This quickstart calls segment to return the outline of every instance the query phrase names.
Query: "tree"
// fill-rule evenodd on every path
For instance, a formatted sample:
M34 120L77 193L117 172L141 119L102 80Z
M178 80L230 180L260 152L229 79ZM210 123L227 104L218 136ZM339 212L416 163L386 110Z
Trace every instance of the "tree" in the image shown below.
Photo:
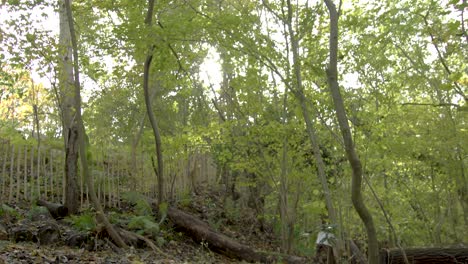
M359 215L367 230L368 242L368 260L370 264L379 263L379 251L376 231L372 216L364 203L361 191L363 174L361 162L356 152L348 122L348 119L339 87L338 80L337 59L338 61L338 24L339 14L332 0L324 0L329 11L330 19L330 30L329 51L330 49L329 65L327 71L328 82L338 121L342 135L346 153L350 164L352 168L352 184L351 197L354 207Z
M161 137L156 119L152 108L150 92L149 91L149 82L150 68L153 57L153 51L156 46L152 46L148 51L144 66L144 82L143 84L145 103L147 111L147 115L150 121L153 131L156 151L157 161L157 168L158 168L156 172L158 180L158 204L161 205L165 202L164 195L164 178L162 145L161 141ZM145 19L145 23L147 27L151 27L155 2L154 0L149 0L147 14Z
M79 209L78 163L79 151L77 114L78 110L76 100L78 99L74 85L74 75L73 70L72 47L70 30L67 13L65 0L61 0L59 4L60 32L59 42L60 64L59 71L60 101L60 105L62 116L62 132L65 148L65 199L64 203L71 214L77 213Z
M245 210L257 231L274 229L283 251L313 254L307 234L314 236L326 214L330 223L338 225L337 235L353 237L366 236L365 228L348 195L358 189L360 181L348 181L362 172L362 197L376 224L376 235L379 241L388 240L389 245L415 246L463 242L468 217L466 165L466 88L468 77L466 73L466 1L448 1L418 0L410 2L387 1L343 3L339 17L340 38L336 76L328 74L333 72L328 35L330 23L324 2L279 0L213 1L186 0L183 5L174 1L155 2L102 0L74 2L73 9L79 44L78 49L83 98L82 111L89 142L86 154L108 150L131 151L134 165L142 158L159 156L162 161L155 164L154 184L140 188L153 194L164 195L163 183L175 179L174 160L191 158L192 153L201 149L214 157L223 179L225 214L234 219ZM38 130L37 122L45 135L69 134L70 129L60 125L61 111L52 111L50 97L54 96L67 121L78 132L75 102L67 103L64 97L75 98L70 36L58 46L54 33L41 28L41 10L53 9L54 1L10 1L3 6L12 17L0 15L1 33L0 109L2 137L28 136ZM35 102L30 88L32 72L50 78L50 87L44 82L45 102ZM218 61L220 80L203 80L210 55ZM334 102L327 89L335 88L337 81L345 115L335 122L339 100ZM352 146L360 164L347 165L347 144ZM129 169L135 184L142 171ZM55 93L53 80L58 77L62 86ZM147 113L154 113L156 122L147 121ZM34 87L39 89L41 82L34 78ZM41 139L41 146L47 146L48 139ZM353 142L344 144L344 135ZM151 21L142 19L150 14ZM34 118L34 103L38 109ZM241 208L247 202L248 210Z
M88 157L86 149L85 135L85 129L81 114L81 100L78 57L78 46L75 34L73 22L73 17L71 7L71 0L65 0L65 7L67 15L73 53L73 62L74 82L75 102L74 106L76 110L76 117L77 128L76 135L79 145L80 159L84 177L85 177L91 200L96 210L98 221L102 223L113 240L120 247L127 247L126 243L122 239L120 235L116 231L105 215L102 207L96 195L94 188L94 183L92 175L89 171L88 164Z
M290 42L293 61L293 66L294 86L293 91L301 107L302 114L306 125L306 130L313 149L314 156L318 173L318 177L321 183L323 192L325 197L326 206L328 211L328 216L332 225L338 226L338 220L336 211L333 204L331 192L328 186L327 177L325 170L325 165L320 151L319 140L307 105L307 101L304 92L302 81L302 76L301 63L299 55L299 42L297 38L297 34L293 28L293 7L290 0L287 0L287 17L285 21ZM342 245L341 234L339 234L335 252L334 252L336 259L340 259Z

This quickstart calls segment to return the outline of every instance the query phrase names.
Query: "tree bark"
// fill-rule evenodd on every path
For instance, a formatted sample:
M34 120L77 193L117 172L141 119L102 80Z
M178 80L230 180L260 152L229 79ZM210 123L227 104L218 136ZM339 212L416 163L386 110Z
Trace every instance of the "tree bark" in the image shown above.
M240 243L222 234L215 231L209 227L209 225L193 216L175 208L172 207L168 209L168 217L175 225L182 229L196 241L205 243L213 250L229 257L250 262L271 263L276 263L281 261L281 263L307 263L307 259L295 256L274 254L270 254L263 252L258 252L246 245Z
M149 50L145 61L144 68L144 82L143 84L145 100L146 108L149 120L152 127L155 141L156 154L158 163L157 177L158 179L158 204L162 204L165 200L164 195L164 190L163 159L161 138L160 133L156 119L152 109L151 100L149 92L149 80L150 68L153 56L154 47ZM149 27L151 26L155 1L153 0L148 0L148 8L147 15L145 20L145 24Z
M38 109L39 99L38 101L39 94L38 96L39 91L36 91L36 90L33 79L31 78L32 103L34 120L33 133L34 135L34 128L36 129L36 133L37 145L38 149L40 149L41 144L41 133L39 116Z
M314 158L316 162L318 177L321 183L329 218L331 223L339 227L339 223L336 214L332 199L331 192L328 185L324 162L320 150L317 134L311 118L310 113L307 107L306 100L303 89L300 58L299 51L299 44L294 31L292 23L292 15L293 9L290 0L287 0L287 24L289 36L291 43L291 47L293 54L293 69L295 78L296 90L293 92L300 104L305 123L306 123L306 131L312 146ZM334 250L334 255L337 260L340 260L341 251L343 247L343 243L341 239L341 234L338 234L336 246ZM339 232L342 229L338 228Z
M73 51L73 67L74 71L75 101L77 132L77 136L79 144L80 158L84 177L85 177L91 200L95 208L98 222L102 223L111 237L118 246L126 248L127 246L121 237L110 223L105 215L102 207L96 195L94 188L94 183L92 175L89 171L87 157L87 153L85 141L85 130L81 114L81 100L79 74L77 41L75 35L71 5L71 0L65 0L66 15L67 14Z
M330 57L329 66L327 70L327 74L329 87L332 97L338 121L342 135L348 160L352 169L352 194L351 198L354 207L365 226L368 238L368 259L370 264L378 263L379 259L377 236L372 216L371 215L364 203L361 191L362 181L362 166L359 158L356 152L353 141L342 97L339 89L338 80L337 64L338 44L338 13L332 0L324 0L330 14L330 39L329 43Z
M65 152L65 204L71 214L77 213L79 209L78 178L78 169L77 165L78 157L78 129L76 121L75 94L73 83L74 83L74 77L72 63L72 48L70 32L64 0L59 2L60 33L59 40L60 44L59 51L61 59L60 75L59 80L60 88L62 120L63 128L62 132L64 140Z

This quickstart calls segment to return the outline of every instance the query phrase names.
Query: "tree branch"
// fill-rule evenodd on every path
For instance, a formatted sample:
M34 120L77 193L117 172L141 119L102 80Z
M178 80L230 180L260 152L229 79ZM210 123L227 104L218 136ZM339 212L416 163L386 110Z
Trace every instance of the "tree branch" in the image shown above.
M456 107L458 108L462 106L456 104L450 103L430 104L432 103L413 103L407 102L409 103L403 103L400 105L405 106L411 105L416 106L424 106L441 107Z
M428 22L427 19L428 14L425 16L423 16L423 21L424 19L425 24L428 29L432 44L436 50L439 60L443 66L443 67L448 75L449 75L453 74L447 63L438 45L432 32ZM455 84L455 88L454 90L466 100L464 101L468 101L468 97L464 93L459 84L457 81L453 81L454 86Z

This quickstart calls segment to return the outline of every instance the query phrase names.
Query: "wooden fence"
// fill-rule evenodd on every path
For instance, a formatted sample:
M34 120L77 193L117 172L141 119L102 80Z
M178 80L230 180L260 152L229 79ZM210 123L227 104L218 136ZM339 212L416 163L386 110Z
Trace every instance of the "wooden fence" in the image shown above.
M6 139L0 139L0 201L9 203L23 201L34 201L39 198L63 204L65 195L65 180L64 169L65 155L63 150L45 146L40 147L12 142ZM106 206L120 206L122 193L132 191L137 192L152 198L156 198L157 179L153 169L151 157L147 154L141 153L137 154L134 161L129 153L114 151L101 151L101 153L94 153L90 165L90 170L93 175L96 192L99 199ZM202 151L203 148L197 147L177 157L165 157L165 190L166 196L175 199L194 190L199 185L214 185L217 180L217 170L210 155ZM88 207L87 190L82 174L79 180L81 207Z

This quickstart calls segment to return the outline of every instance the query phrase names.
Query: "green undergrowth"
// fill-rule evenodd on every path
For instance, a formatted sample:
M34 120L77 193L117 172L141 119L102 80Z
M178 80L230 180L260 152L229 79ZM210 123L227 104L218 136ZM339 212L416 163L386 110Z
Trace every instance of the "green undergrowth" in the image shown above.
M124 201L130 204L133 208L134 213L138 215L152 215L152 209L150 204L145 196L139 193L135 192L125 192L122 197Z
M128 228L129 228L136 231L136 233L143 235L149 235L154 238L157 238L158 234L159 234L160 230L159 224L155 223L152 218L153 217L147 216L135 216L130 219L130 221L128 224Z
M161 227L162 221L158 222L156 221L156 217L153 213L153 210L147 198L143 195L136 192L128 192L123 194L123 200L131 205L132 211L120 216L126 218L122 220L126 223L126 227L131 230L141 235L149 237L156 241L160 246L166 242L162 236ZM164 220L167 210L167 206L161 205L159 211L163 214L162 220Z
M0 207L0 218L2 219L6 222L12 221L14 219L19 219L21 216L15 209L5 204L2 204Z
M152 211L152 208L146 197L135 192L128 192L123 195L123 201L130 205L129 211L124 212L112 211L108 212L108 218L111 223L117 226L120 226L126 229L155 240L160 247L166 241L162 238L160 226L161 222L156 222L155 217ZM85 211L79 215L73 215L66 218L66 220L75 228L80 231L87 232L95 232L97 227L95 216L95 212L91 211ZM161 208L163 212L167 211L167 208Z
M26 216L29 220L33 220L36 216L41 215L49 215L49 212L46 207L40 206L32 206L32 207L28 212Z
M96 231L96 226L97 228L95 217L95 213L90 211L86 211L79 215L72 215L66 218L66 222L67 221L78 230L81 231L88 232L92 232Z

